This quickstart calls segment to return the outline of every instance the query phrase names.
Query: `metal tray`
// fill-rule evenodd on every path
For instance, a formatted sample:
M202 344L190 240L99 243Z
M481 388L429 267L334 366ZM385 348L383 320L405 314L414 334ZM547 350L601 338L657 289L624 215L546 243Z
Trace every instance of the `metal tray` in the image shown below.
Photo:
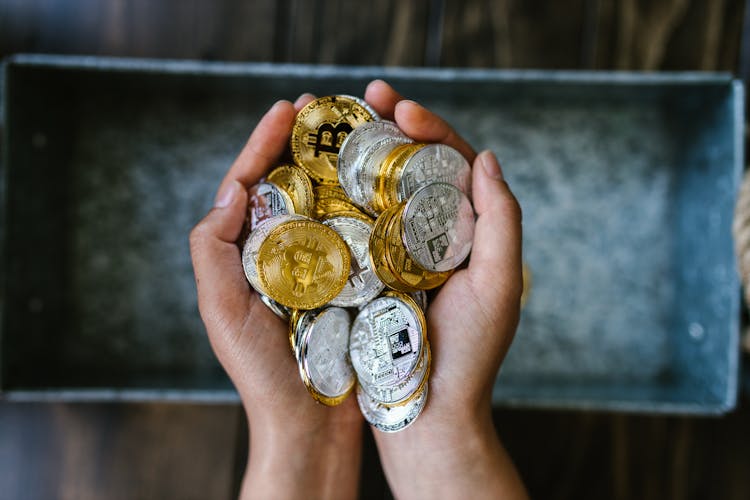
M0 390L8 400L93 400L142 399L220 401L238 398L213 356L198 315L187 241L188 232L209 208L216 186L261 114L279 98L295 99L301 92L362 94L368 80L385 77L406 95L443 114L475 147L495 149L524 210L524 253L533 273L533 289L513 346L495 386L495 403L523 406L705 414L724 413L735 406L738 372L739 281L735 271L730 226L742 164L743 88L728 75L358 68L131 60L81 57L15 56L4 66L3 303Z

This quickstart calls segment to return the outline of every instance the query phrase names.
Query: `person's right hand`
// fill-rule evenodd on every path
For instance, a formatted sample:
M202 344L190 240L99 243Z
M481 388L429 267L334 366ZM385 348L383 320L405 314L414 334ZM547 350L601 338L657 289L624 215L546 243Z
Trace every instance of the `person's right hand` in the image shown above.
M513 338L520 315L520 299L522 291L521 210L506 182L495 156L489 150L476 155L473 150L444 120L412 101L405 100L383 81L374 81L368 87L364 99L385 118L393 119L408 136L421 142L440 142L456 148L473 164L472 198L477 217L473 246L468 268L455 271L428 307L428 338L431 342L433 361L426 407L421 415L410 427L392 434L373 431L386 475L396 497L413 498L525 498L525 490L494 429L491 413L491 395L496 374Z
M354 397L333 408L316 403L303 385L288 341L288 326L271 312L248 285L243 271L240 251L235 242L239 236L247 210L247 188L256 183L278 160L287 146L296 112L314 97L306 93L294 104L281 100L263 117L221 184L213 208L191 233L190 243L198 295L199 310L215 353L238 391L247 414L252 444L241 498L350 498L356 496L360 462L362 419Z

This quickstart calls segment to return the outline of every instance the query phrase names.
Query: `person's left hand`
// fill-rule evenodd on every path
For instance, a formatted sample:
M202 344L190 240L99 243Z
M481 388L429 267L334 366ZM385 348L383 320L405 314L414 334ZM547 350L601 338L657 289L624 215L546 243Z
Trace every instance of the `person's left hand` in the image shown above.
M293 104L288 101L278 101L261 120L219 187L214 207L190 234L190 246L197 286L199 310L215 353L237 389L247 414L252 443L242 497L252 496L337 498L356 496L361 448L362 417L354 397L349 397L340 406L332 408L316 403L303 385L288 341L288 326L265 306L246 281L241 262L241 252L236 243L244 222L247 204L247 188L256 183L279 159L287 145L296 112L314 97L306 93Z

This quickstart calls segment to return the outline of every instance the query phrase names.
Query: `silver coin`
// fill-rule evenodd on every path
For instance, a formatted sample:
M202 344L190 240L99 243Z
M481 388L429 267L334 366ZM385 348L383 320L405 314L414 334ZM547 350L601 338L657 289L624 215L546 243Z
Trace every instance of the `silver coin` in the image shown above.
M419 395L404 405L400 406L389 407L381 404L374 400L365 393L359 385L357 388L357 401L365 420L378 430L384 432L396 432L404 429L413 423L421 413L426 404L428 393L428 383L426 383Z
M474 213L469 199L455 186L445 183L433 183L420 188L410 197L405 206L402 217L403 229L402 237L407 252L418 265L429 271L442 272L457 268L470 252L474 233Z
M348 357L348 345L351 320L348 313L345 309L337 307L330 307L323 310L316 315L309 327L305 328L300 343L299 363L304 373L313 389L324 396L331 398L337 398L349 392L355 382L356 378Z
M358 167L355 172L357 189L357 198L352 199L357 205L371 215L376 216L378 213L374 206L374 200L376 189L376 180L379 174L383 162L391 151L397 146L403 144L412 142L410 139L401 137L386 137L376 141L366 148L364 155L362 156Z
M404 381L396 385L389 387L382 387L370 386L366 384L361 384L363 390L373 399L378 402L387 406L392 406L399 405L408 400L422 385L429 373L431 360L429 352L429 342L425 342L425 348L418 364L413 374Z
M248 191L248 210L250 213L250 231L254 230L260 222L279 215L285 215L294 213L294 208L291 198L282 190L272 183L261 182L251 187Z
M419 314L413 307L397 297L386 296L375 299L361 310L352 325L349 348L351 362L361 383L374 387L382 387L393 386L405 380L413 374L422 355L425 334Z
M328 219L322 222L336 231L346 243L349 248L351 256L351 269L346 283L340 294L330 301L331 305L343 307L357 307L372 300L386 287L372 270L369 257L369 238L373 226L363 220L351 217L341 216Z
M250 234L244 244L242 254L242 263L246 278L252 287L261 294L265 294L258 272L257 263L257 256L261 245L271 231L281 224L285 222L297 220L306 220L307 218L300 215L288 214L286 215L280 215L263 220L258 225Z
M358 181L359 176L358 172L362 165L362 161L368 148L375 142L388 137L398 137L410 141L400 130L394 122L388 121L381 121L377 122L367 122L357 127L347 135L339 150L337 171L340 185L350 199L357 203L358 199L363 199Z
M354 101L369 112L372 117L373 121L381 121L380 115L363 99L358 97L342 94L336 96Z
M319 310L310 310L302 312L298 315L296 324L294 326L294 337L295 357L299 362L301 358L301 350L302 338L313 322Z
M288 321L290 316L290 311L287 307L280 304L262 293L259 293L260 298L263 303L275 314L284 321Z
M431 183L442 182L451 184L457 187L468 196L471 191L471 168L467 160L455 149L443 144L430 144L417 151L406 160L400 175L398 187L398 201L404 201L420 188Z

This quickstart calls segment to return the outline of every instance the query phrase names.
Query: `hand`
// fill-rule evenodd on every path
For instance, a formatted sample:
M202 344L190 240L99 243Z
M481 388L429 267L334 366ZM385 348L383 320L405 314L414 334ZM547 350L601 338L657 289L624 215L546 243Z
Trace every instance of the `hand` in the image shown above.
M220 185L214 207L191 232L190 245L198 294L199 309L213 349L238 391L248 417L251 445L241 497L273 498L343 498L356 496L361 449L362 418L354 398L349 398L340 406L331 408L315 403L300 380L296 362L290 349L286 324L271 312L247 284L241 262L241 253L236 244L246 213L248 187L256 183L278 160L287 145L296 112L314 97L307 94L300 97L294 105L287 101L279 101L264 116Z
M374 81L367 88L365 99L383 118L394 119L406 134L418 141L444 143L460 151L473 165L472 198L477 217L473 246L468 267L453 274L429 306L427 319L433 359L427 404L421 416L408 428L393 435L374 431L384 470L396 497L455 498L526 498L525 490L494 429L491 413L491 393L496 374L513 338L519 318L522 287L521 214L519 205L505 182L495 156L489 150L476 155L472 148L443 120L416 103L405 100L383 81Z

